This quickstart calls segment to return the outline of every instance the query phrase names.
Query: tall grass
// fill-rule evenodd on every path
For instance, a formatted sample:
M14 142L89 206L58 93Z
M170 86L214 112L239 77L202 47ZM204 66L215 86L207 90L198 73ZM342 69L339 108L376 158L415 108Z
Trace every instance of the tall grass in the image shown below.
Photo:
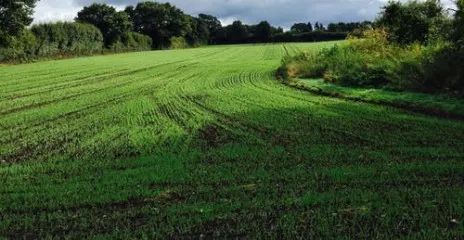
M409 90L431 92L450 91L462 93L462 71L463 67L462 54L453 50L449 44L438 41L436 43L425 46L418 44L413 44L405 46L401 46L388 41L388 33L383 29L366 30L360 38L354 37L350 38L346 44L336 45L318 52L302 53L296 56L284 58L283 63L279 71L282 76L288 78L323 78L327 82L348 86L383 87L402 90Z

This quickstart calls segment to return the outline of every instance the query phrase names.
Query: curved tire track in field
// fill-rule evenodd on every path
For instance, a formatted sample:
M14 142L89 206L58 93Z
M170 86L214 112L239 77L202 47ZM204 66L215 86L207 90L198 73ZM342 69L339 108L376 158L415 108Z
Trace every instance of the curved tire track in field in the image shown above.
M397 217L414 231L424 229L413 221L406 223L422 213L437 215L436 207L444 210L442 216L445 230L461 194L464 148L464 127L461 122L430 118L383 107L314 95L292 89L274 80L272 72L278 65L281 56L298 51L305 45L240 46L138 53L73 60L34 64L32 74L45 73L48 67L62 73L43 82L54 89L49 93L33 94L9 105L15 109L38 102L55 102L38 107L24 108L0 117L0 178L5 187L0 192L6 223L0 226L6 236L38 238L49 231L58 234L118 234L115 229L131 234L151 229L166 228L158 237L191 237L219 226L224 233L230 230L230 222L253 220L250 231L280 231L273 222L282 220L293 227L296 219L298 228L316 220L350 219L345 226L350 229L372 219L380 227L386 224L376 222L386 208L390 217ZM73 72L65 66L71 62L74 67L88 66L88 60L100 67L89 69L98 78L107 64L115 64L113 76L103 77L101 85L91 83L80 85L64 73ZM20 87L30 86L35 91L42 91L25 71L31 66L14 66L14 70L23 69L21 76L29 77ZM172 220L197 216L199 221L180 222L186 232L172 232L178 222ZM360 205L368 207L370 212L355 212L350 210ZM0 76L15 76L6 68L0 68ZM369 204L385 197L382 207ZM128 69L135 71L122 77L116 75ZM5 84L10 90L15 88L13 80ZM143 70L158 64L167 64L162 67ZM261 229L257 222L270 227ZM308 206L306 196L311 196ZM315 213L307 215L309 209Z
M0 153L0 157L9 162L26 161L36 159L48 159L74 153L77 158L114 156L106 153L119 149L129 149L116 154L151 153L141 148L145 138L152 138L147 149L155 149L175 142L176 147L187 146L193 142L199 130L207 126L238 138L254 138L257 143L266 144L275 140L274 135L285 135L295 141L305 138L307 133L291 126L285 128L272 122L293 119L307 126L313 131L329 140L351 139L353 143L377 146L378 136L366 134L358 130L367 127L383 126L377 130L382 134L397 129L410 130L414 125L408 120L393 121L378 116L388 111L395 116L402 113L378 107L379 111L363 112L354 108L346 108L344 100L311 95L280 84L274 80L273 73L283 55L301 52L302 45L283 45L273 44L262 46L218 47L109 56L88 59L92 64L84 61L72 60L49 62L53 65L49 70L47 62L34 65L30 75L24 72L20 74L25 80L15 86L19 79L8 79L0 84L8 89L0 95L0 143L5 146L17 146L12 151ZM327 125L322 118L332 121L336 118L352 119L355 114L363 114L362 122L347 120L338 124ZM0 76L15 76L4 68L0 70ZM101 67L115 63L111 72ZM80 76L75 69L80 67L87 67ZM108 134L107 142L95 136ZM96 147L91 151L85 142L93 143ZM269 112L276 112L275 116L266 117ZM354 126L355 130L347 130L347 125ZM67 64L72 64L72 71L67 68ZM20 65L13 68L18 69L26 67ZM459 138L459 131L452 134ZM94 153L86 154L85 148ZM258 114L248 118L247 114ZM427 129L434 124L426 124ZM411 131L419 131L419 126ZM62 142L63 137L69 142ZM262 120L259 114L264 114Z

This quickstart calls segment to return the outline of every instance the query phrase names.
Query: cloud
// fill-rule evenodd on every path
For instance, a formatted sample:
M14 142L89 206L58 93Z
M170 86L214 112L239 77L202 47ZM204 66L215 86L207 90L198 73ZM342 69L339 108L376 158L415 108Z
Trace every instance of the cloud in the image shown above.
M387 0L168 0L161 0L158 2L169 2L180 8L189 14L194 15L201 13L211 14L217 16L224 24L228 24L238 19L250 24L258 22L262 20L268 20L271 24L288 28L295 22L315 22L317 21L325 23L340 21L352 21L373 20ZM62 20L72 20L81 8L94 2L107 3L121 9L128 5L133 5L137 4L138 0L41 0L37 6L35 16L35 22L40 22ZM447 0L443 2L449 7L452 0Z
M42 0L38 2L38 3L35 9L34 18L34 23L38 23L58 21L72 20L76 16L78 11L80 10L81 6L80 4L75 4L75 2L71 0Z

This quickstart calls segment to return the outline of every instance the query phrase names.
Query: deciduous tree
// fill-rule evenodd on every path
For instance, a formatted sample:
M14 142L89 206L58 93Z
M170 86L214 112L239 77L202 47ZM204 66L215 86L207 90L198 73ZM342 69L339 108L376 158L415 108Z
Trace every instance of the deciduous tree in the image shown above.
M425 43L430 32L431 28L434 24L442 22L440 19L446 17L442 6L439 0L428 0L424 2L420 1L410 1L406 3L402 3L398 1L391 1L385 6L384 6L379 18L376 22L376 24L387 28L390 34L390 40L403 44L407 44L417 42Z
M125 12L117 12L115 8L111 6L104 4L94 4L83 8L78 14L76 21L84 23L88 23L93 25L100 29L102 33L104 38L105 46L109 46L120 40L121 37L126 33L131 32L132 24L127 13Z
M11 37L18 37L22 36L24 28L31 24L33 20L32 18L33 10L37 1L38 0L0 0L0 47L4 47L8 46L11 39Z
M300 33L311 32L312 30L312 24L310 28L309 25L305 23L296 23L291 27L291 31L296 33Z
M179 9L168 3L146 2L141 2L134 8L129 8L125 10L130 14L134 24L134 30L140 33L145 34L151 37L155 48L160 48L169 47L171 37L185 37L188 33L192 31L189 16L185 14Z

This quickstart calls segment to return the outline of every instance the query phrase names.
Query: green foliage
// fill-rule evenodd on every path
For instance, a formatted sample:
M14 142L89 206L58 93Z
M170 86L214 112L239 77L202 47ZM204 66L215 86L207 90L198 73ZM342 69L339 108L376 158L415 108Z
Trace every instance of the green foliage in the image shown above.
M427 53L426 57L424 58L422 71L424 72L424 77L420 80L424 86L426 86L428 91L433 91L433 89L441 89L453 92L456 94L464 95L464 49L453 46L446 45Z
M94 26L89 24L79 23L57 22L58 23L41 24L32 26L31 30L25 30L23 34L19 37L10 37L7 39L9 48L0 48L0 61L6 61L19 62L28 61L39 58L87 55L100 53L104 50L112 52L141 51L150 50L152 45L152 39L148 36L133 32L127 32L121 35L109 46L105 49L103 49L104 42L102 34L99 29Z
M99 29L92 25L79 23L57 22L59 23L54 23L34 25L31 29L37 39L37 43L35 49L35 56L39 57L43 56L66 55L87 55L101 52L102 48L103 38Z
M367 29L371 27L372 23L368 21L363 21L365 22L351 22L347 23L343 22L333 23L329 23L327 29L328 32L348 32L350 33L358 29Z
M403 3L396 1L390 1L385 7L376 24L386 28L380 28L353 33L347 45L334 47L324 50L317 54L301 54L296 57L287 57L278 72L285 78L306 77L322 77L328 82L346 86L383 87L398 89L431 92L444 92L460 95L464 94L464 51L462 45L464 0L457 1L457 8L453 20L447 17L440 2L436 0L428 0L423 2L415 1L410 1ZM329 29L336 29L336 25L330 25Z
M293 78L317 78L322 77L328 82L346 86L385 87L397 89L432 92L440 92L463 93L462 75L464 63L461 52L457 52L444 43L437 42L432 45L424 46L417 44L402 46L390 43L388 39L388 33L382 29L364 31L362 39L356 38L350 39L347 44L340 46L335 46L317 53L304 53L294 57L287 57L278 72L284 77Z
M131 32L122 37L122 42L127 46L135 50L151 50L152 43L152 39L149 36L134 32Z
M17 37L24 34L23 29L27 26L32 23L33 19L32 20L33 9L37 0L24 0L20 1L6 0L2 0L0 3L0 38L2 38L2 35L6 35L14 37ZM0 41L0 47L6 42ZM6 47L4 44L2 47Z
M284 60L281 72L287 72L287 76L291 78L300 77L323 77L330 82L346 85L381 85L385 80L382 76L382 72L385 73L386 69L383 69L384 65L384 58L388 57L393 50L386 47L386 36L384 31L371 31L365 33L371 36L362 40L351 39L349 43L342 46L336 45L328 49L325 49L318 53L310 52L288 57ZM369 54L374 50L376 54Z
M314 31L324 31L326 30L324 25L322 23L316 22L314 26Z
M313 30L311 23L305 24L307 23L296 23L292 25L291 30L292 32L299 33L312 32Z
M311 42L326 41L343 40L347 38L348 34L346 33L322 32L324 31L312 31L314 32L300 33L287 32L283 33L284 32L275 33L272 38L271 42Z
M185 14L179 9L168 3L160 3L147 1L147 2L139 2L135 8L127 8L126 10L133 22L135 31L147 35L151 37L153 41L153 47L158 48L164 48L169 47L171 37L184 37L193 30L189 20L191 18Z
M91 24L99 28L102 33L104 38L105 46L107 47L115 43L120 40L123 35L127 35L132 29L132 23L129 18L129 15L125 12L117 12L115 8L111 6L104 4L99 4L95 3L87 7L84 7L78 14L76 21L78 22Z
M35 53L36 43L37 41L35 35L29 30L25 29L17 36L13 36L5 37L3 41L6 47L0 47L0 61L19 61L21 62L29 60Z
M209 41L210 37L210 33L209 28L207 23L200 18L190 17L189 18L191 29L186 35L185 38L191 47L192 46L196 46L207 45Z
M170 40L170 48L173 49L182 49L187 48L190 46L184 37L172 37Z
M464 0L458 0L456 1L457 9L455 13L453 24L452 39L452 40L456 45L456 47L460 48L464 48Z
M199 14L198 19L205 24L208 29L209 35L210 33L209 39L209 43L212 44L216 43L217 39L220 36L218 35L222 30L222 26L220 21L215 17L211 15L203 14Z
M151 38L148 36L134 32L129 32L124 34L117 40L117 41L110 46L109 45L109 50L112 51L116 52L135 51L142 51L151 50L152 42Z
M389 37L390 40L401 44L410 44L416 42L425 43L430 40L434 40L437 36L435 34L437 30L443 30L443 33L446 33L447 23L446 18L446 14L439 0L432 0L420 1L414 0L404 3L397 1L390 1L384 8L379 18L376 22L377 25L388 29L390 34Z
M230 25L225 27L226 38L231 42L236 43L246 43L249 36L250 35L248 26L244 25L241 21L235 21Z
M261 21L260 23L253 27L251 31L252 31L253 36L257 42L268 42L271 40L273 33L273 27L266 21Z

